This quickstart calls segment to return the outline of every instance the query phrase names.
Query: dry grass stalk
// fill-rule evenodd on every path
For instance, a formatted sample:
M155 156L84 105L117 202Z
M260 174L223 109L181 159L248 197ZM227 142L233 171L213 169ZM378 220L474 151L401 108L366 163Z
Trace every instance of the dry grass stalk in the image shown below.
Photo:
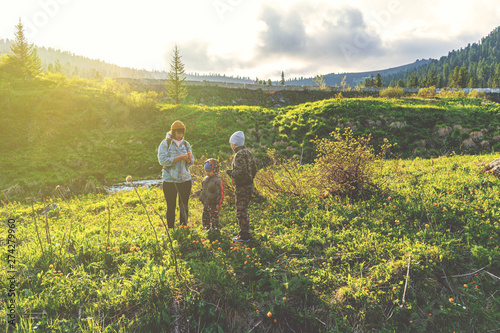
M33 200L31 200L31 204L33 216L33 219L37 236L42 252L43 256L44 254L44 250L42 242L40 236L36 220L36 214L34 209Z
M159 244L157 233L154 226L151 221L148 211L146 208L145 204L143 202L141 197L138 192L136 188L134 186L134 190L140 201L140 202L144 209L147 215L148 220L152 229L154 233L157 247L158 250L160 255L160 264L163 265L163 254L161 248ZM131 176L127 176L126 178L126 182L129 183L130 183L132 178Z

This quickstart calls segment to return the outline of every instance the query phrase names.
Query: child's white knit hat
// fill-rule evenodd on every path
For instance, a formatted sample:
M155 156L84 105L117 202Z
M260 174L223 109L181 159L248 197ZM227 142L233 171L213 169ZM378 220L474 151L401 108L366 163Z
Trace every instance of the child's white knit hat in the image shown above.
M234 144L238 146L244 146L245 141L245 137L243 132L242 131L238 131L234 133L231 135L229 142Z

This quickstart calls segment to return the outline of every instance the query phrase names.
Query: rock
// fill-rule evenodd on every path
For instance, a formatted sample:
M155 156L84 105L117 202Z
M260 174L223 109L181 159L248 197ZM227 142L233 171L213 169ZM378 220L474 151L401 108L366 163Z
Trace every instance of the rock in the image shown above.
M483 169L481 172L482 173L488 173L492 174L498 178L500 178L500 158L498 158L491 162L485 167Z

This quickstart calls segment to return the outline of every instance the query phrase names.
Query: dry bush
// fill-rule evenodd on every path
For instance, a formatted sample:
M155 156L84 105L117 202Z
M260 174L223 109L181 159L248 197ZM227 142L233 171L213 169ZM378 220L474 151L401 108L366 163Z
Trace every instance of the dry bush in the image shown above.
M275 154L275 149L268 149L268 157L275 163L259 171L256 176L255 181L256 187L263 193L270 193L276 195L280 195L298 197L305 195L312 190L310 173L305 171L308 167L306 166L301 166L297 159L283 160L277 160Z
M385 139L380 156L376 155L373 148L369 144L371 137L367 136L354 137L351 129L342 130L338 129L330 134L333 139L329 138L312 140L315 145L317 156L313 165L301 165L296 159L281 161L276 160L274 150L269 150L268 155L274 163L270 166L258 172L255 183L264 194L268 193L273 195L282 196L300 197L308 195L314 192L318 193L323 197L331 195L343 197L354 197L364 195L374 184L372 179L377 158L383 158L385 153L391 146Z
M371 136L364 136L354 137L350 129L341 130L337 129L329 135L334 139L332 140L326 138L313 140L318 156L315 160L314 171L316 178L315 186L323 193L329 193L333 195L338 195L342 197L351 197L363 195L372 183L376 157L374 150L369 144ZM386 144L381 148L386 149L391 145Z

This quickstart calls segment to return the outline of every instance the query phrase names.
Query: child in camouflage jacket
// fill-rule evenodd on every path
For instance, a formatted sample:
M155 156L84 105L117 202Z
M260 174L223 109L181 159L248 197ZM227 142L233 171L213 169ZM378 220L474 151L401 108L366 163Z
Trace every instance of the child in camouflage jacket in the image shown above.
M254 185L253 181L257 171L256 165L252 154L244 145L245 141L244 132L238 131L231 136L230 141L231 146L235 154L232 161L232 170L228 170L227 172L230 177L235 188L236 213L239 225L239 232L238 237L232 239L235 242L246 242L250 241L248 206L254 190Z

